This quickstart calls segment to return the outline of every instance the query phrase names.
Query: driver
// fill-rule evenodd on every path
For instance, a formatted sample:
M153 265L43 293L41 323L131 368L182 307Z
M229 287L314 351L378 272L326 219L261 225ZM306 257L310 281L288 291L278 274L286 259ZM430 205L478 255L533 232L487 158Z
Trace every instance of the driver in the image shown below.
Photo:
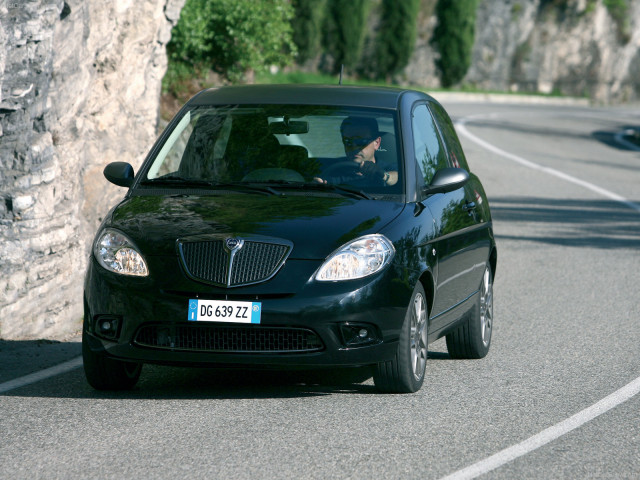
M378 127L376 118L351 116L344 119L340 129L347 162L353 162L354 168L350 171L338 177L328 177L327 179L315 178L319 183L330 183L334 184L347 183L365 179L369 183L373 185L395 185L398 180L398 172L394 170L386 170L376 162L375 154L380 148L382 139Z

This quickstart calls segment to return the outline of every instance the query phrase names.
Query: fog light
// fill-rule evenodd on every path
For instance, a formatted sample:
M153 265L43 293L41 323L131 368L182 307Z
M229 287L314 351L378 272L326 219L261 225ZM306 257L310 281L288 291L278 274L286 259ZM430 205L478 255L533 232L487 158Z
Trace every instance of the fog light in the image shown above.
M380 343L381 339L375 327L371 326L367 326L345 323L340 326L344 344L347 347L354 347L365 346Z
M96 317L95 326L95 332L98 336L109 339L117 339L119 332L120 323L120 318L115 316L109 316L105 315Z

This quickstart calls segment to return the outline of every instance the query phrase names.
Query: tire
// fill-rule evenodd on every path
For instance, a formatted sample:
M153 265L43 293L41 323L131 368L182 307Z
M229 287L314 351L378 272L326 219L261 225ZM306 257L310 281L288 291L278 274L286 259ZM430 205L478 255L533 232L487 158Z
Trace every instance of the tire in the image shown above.
M380 391L391 393L412 393L418 391L423 385L426 370L427 352L427 331L428 327L426 294L422 285L418 283L411 298L401 331L395 358L389 361L381 362L375 365L373 378L376 386Z
M478 359L486 356L490 348L493 324L493 277L491 267L487 265L484 272L477 300L470 317L461 325L455 330L446 336L446 342L448 351L451 357L455 359Z
M94 389L101 390L127 390L133 388L136 384L141 374L142 364L121 361L109 358L103 355L98 354L92 351L87 342L87 333L83 331L82 347L83 363L85 375L88 382Z

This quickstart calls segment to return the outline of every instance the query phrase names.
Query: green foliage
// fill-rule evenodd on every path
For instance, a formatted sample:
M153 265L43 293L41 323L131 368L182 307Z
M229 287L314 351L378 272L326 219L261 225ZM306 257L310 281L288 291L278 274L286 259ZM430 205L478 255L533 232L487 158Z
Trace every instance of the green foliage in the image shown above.
M336 84L338 81L338 77L333 74L326 74L302 71L280 71L273 74L268 72L256 75L256 82L263 84Z
M326 74L311 72L310 71L281 71L274 74L268 72L260 74L256 76L256 83L265 84L321 84L334 85L338 84L339 77L335 74ZM380 81L375 81L364 78L349 78L343 80L343 84L370 86L388 86L390 82Z
M372 60L372 66L374 70L374 76L381 79L386 78L398 73L408 64L415 45L417 30L417 18L421 0L382 0L381 25L375 43L375 54Z
M322 27L327 7L327 0L293 0L292 4L296 15L292 18L293 40L298 49L297 63L301 64L317 56L321 49L322 33Z
M618 35L619 40L623 43L628 43L631 38L630 11L630 0L603 0L604 5L615 22L617 27Z
M325 34L322 42L325 50L333 59L333 64L327 69L336 73L340 71L340 67L343 63L347 68L352 69L357 65L361 57L365 31L370 5L370 0L328 0L328 9L325 21Z
M213 70L232 82L239 82L251 77L254 72L259 72L273 65L285 65L291 63L296 49L291 37L292 33L291 20L293 16L293 8L288 0L187 0L181 12L180 20L172 32L172 39L167 48L169 59L169 80L180 80L189 69L195 73Z
M471 61L471 56L475 35L475 24L477 0L439 0L435 10L438 20L431 42L440 54L440 58L435 62L440 74L441 82L444 87L449 87L461 81L469 68Z

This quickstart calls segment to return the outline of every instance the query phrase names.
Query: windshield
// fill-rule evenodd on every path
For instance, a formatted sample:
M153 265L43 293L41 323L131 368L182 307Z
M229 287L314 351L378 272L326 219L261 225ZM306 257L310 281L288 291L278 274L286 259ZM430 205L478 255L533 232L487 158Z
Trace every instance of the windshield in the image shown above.
M170 134L146 172L145 183L203 181L215 184L257 183L279 185L308 184L341 185L372 193L402 193L401 162L398 162L395 115L389 111L340 107L285 105L250 106L198 107L186 112Z

